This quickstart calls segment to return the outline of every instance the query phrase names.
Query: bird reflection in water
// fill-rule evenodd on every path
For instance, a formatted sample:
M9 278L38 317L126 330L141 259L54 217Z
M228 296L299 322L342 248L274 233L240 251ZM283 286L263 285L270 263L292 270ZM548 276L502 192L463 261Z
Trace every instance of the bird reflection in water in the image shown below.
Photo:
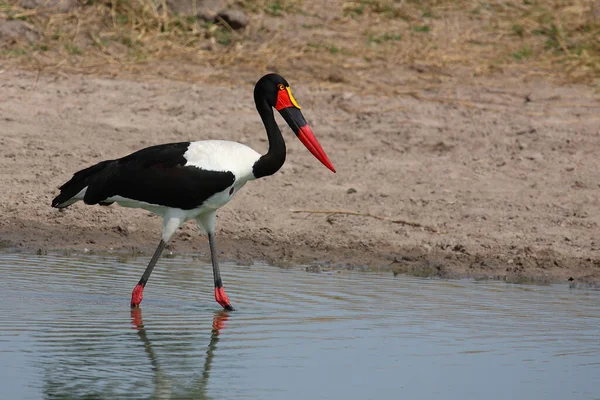
M200 380L186 393L181 393L180 390L173 391L168 378L165 372L161 368L148 336L142 320L142 311L139 307L131 310L131 317L132 323L144 345L146 353L150 361L154 375L154 398L159 399L178 399L185 398L202 400L209 399L206 393L212 361L214 357L214 352L219 341L220 332L225 328L226 322L229 317L229 313L224 311L219 311L214 314L210 340Z

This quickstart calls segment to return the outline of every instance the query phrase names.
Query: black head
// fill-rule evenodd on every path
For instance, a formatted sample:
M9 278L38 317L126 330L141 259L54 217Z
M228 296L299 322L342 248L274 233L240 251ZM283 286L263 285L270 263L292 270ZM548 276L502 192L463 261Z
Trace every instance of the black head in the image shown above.
M254 95L256 103L257 102L264 99L270 107L275 107L277 101L278 93L281 87L280 85L283 85L283 87L289 87L289 83L281 76L277 74L272 73L265 75L259 79L255 86L254 91Z

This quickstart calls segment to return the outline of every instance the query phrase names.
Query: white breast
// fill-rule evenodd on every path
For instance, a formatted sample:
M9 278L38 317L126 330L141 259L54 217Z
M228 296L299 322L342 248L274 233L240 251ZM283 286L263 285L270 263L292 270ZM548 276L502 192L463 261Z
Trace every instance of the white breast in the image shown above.
M215 140L200 141L192 142L183 157L187 160L186 166L194 166L205 170L216 171L231 171L235 176L237 181L244 181L255 179L252 173L252 168L255 163L261 156L259 153L249 147L239 143L231 141Z

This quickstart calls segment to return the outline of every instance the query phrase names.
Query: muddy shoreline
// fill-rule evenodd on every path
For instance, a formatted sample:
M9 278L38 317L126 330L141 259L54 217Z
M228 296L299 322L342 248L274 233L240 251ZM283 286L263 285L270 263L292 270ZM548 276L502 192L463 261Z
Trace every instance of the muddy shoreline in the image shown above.
M363 243L349 243L341 247L333 247L327 244L312 246L277 240L268 229L261 234L233 239L231 235L223 232L218 233L219 256L221 260L248 265L254 262L263 262L283 268L301 266L312 273L333 268L390 271L394 274L406 274L411 276L456 279L464 278L501 280L511 283L546 284L567 283L572 286L597 287L600 282L595 274L600 264L600 260L568 258L555 253L527 251L511 254L502 253L470 254L462 247L449 248L445 250L433 250L421 247L403 248L371 248ZM72 229L22 221L14 221L12 225L15 229L10 231L0 230L1 250L42 254L53 252L75 254L109 254L123 257L152 256L159 226L156 231L137 230L132 233L120 225L111 228L93 229ZM167 256L184 256L196 257L206 263L210 262L207 239L198 234L190 223L167 245Z
M246 262L260 259L274 265L319 265L352 268L386 268L395 272L423 276L488 278L519 282L594 284L600 283L600 185L597 179L600 148L600 103L592 88L584 86L558 86L543 82L515 83L502 77L470 80L468 85L458 78L411 94L382 93L378 96L322 86L318 81L289 79L307 119L339 173L328 172L285 130L289 158L275 176L248 183L217 216L218 246L223 260ZM150 255L159 239L160 221L144 211L112 207L88 207L78 203L61 212L49 207L58 187L76 171L104 159L120 157L147 145L180 141L220 138L240 141L263 153L267 146L263 128L252 102L252 80L226 85L207 82L176 82L165 79L137 80L62 74L36 74L16 69L4 71L0 87L0 242L3 248L31 252L52 250L139 252ZM208 254L208 244L189 222L176 234L169 248L177 254Z

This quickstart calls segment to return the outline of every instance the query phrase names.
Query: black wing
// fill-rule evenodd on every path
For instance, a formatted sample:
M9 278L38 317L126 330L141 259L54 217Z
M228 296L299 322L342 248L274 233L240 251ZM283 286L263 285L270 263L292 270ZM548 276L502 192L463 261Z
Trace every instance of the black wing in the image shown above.
M191 209L201 206L205 200L214 194L223 191L234 183L235 177L233 173L226 171L210 171L195 167L184 165L187 161L184 156L191 142L181 142L154 146L143 149L117 160L105 161L102 168L87 178L87 188L84 200L85 204L98 204L104 202L112 196L120 196L157 205L186 209Z

